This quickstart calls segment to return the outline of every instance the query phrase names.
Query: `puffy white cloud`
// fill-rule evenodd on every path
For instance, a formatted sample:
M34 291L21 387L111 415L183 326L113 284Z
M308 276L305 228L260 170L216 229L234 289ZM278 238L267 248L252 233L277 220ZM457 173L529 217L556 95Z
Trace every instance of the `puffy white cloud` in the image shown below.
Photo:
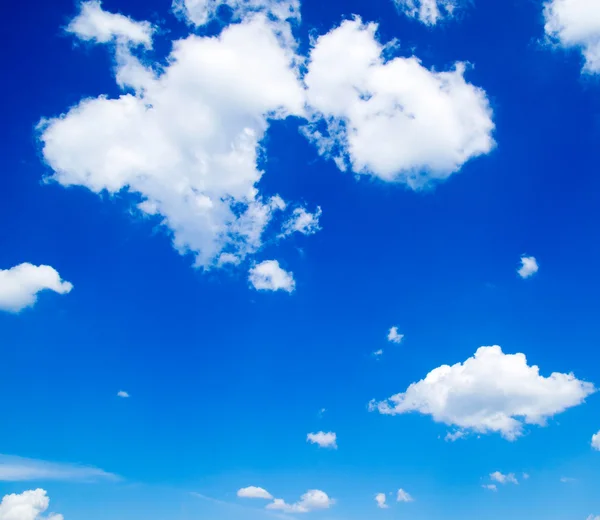
M320 448L328 448L337 449L337 437L336 433L332 432L323 432L321 431L317 433L309 433L307 436L307 441L313 444L317 444Z
M517 271L520 277L524 279L528 278L532 276L539 271L539 267L535 257L531 256L527 257L528 256L522 256L520 260L521 260L521 267Z
M309 104L314 110L312 122L304 132L317 146L320 153L333 159L341 170L351 169L355 173L373 175L384 181L405 183L415 190L445 179L458 170L471 158L490 152L494 146L492 114L485 92L464 80L465 65L457 62L452 70L437 72L425 68L416 57L385 60L382 54L385 48L376 38L377 24L364 24L359 17L345 22L317 39L311 51L305 80Z
M102 9L101 2L96 0L81 2L79 14L73 19L66 29L70 33L85 41L94 41L98 43L107 43L113 41L121 43L142 45L148 48L152 48L152 37L154 29L150 23L145 21L139 22L120 14L107 12Z
M498 471L496 471L490 474L490 479L501 484L508 484L506 483L518 484L518 482L514 474L515 473L503 474Z
M587 396L597 391L592 383L579 380L572 374L554 372L548 377L542 377L536 365L528 366L525 354L504 354L499 346L480 347L472 358L452 366L443 365L431 371L423 380L411 384L405 392L397 394L382 402L371 401L370 408L386 415L393 415L414 412L432 416L435 421L480 433L498 432L508 440L513 440L522 435L524 423L544 426L549 418L583 402Z
M55 463L33 459L4 455L0 454L0 481L7 481L11 482L45 480L64 481L86 481L109 480L119 480L118 476L107 472L98 468L68 464L63 464Z
M0 310L16 313L35 304L37 300L38 293L45 290L53 291L59 294L68 294L74 286L70 283L62 280L58 272L50 266L44 265L37 266L29 263L23 263L12 268L0 271Z
M388 333L387 337L388 341L394 343L398 344L401 343L404 337L404 334L399 334L398 329L398 327L394 326L395 327L391 327Z
M377 505L378 508L385 509L389 508L389 507L386 503L386 495L383 493L379 493L375 495L375 501Z
M261 247L265 230L277 215L283 212L286 204L279 196L265 196L257 186L264 172L257 165L262 140L272 120L303 114L305 98L294 50L281 35L282 24L272 20L264 13L253 13L239 23L229 25L216 37L189 36L175 42L166 62L154 63L145 55L140 60L129 45L116 44L116 81L124 92L118 97L101 96L83 100L59 117L43 120L39 126L43 157L54 172L50 179L64 186L83 186L96 193L128 193L141 214L155 217L172 235L174 247L181 253L192 253L197 266L206 268L237 263ZM80 26L82 13L71 26ZM102 12L112 20L114 15Z
M59 514L52 514L42 517L42 513L46 512L49 506L49 499L45 490L41 489L26 491L21 494L12 494L4 496L0 504L0 520L63 520L63 516Z
M307 212L305 208L299 207L294 210L290 218L283 226L282 236L290 235L295 232L298 232L305 235L310 235L316 233L321 229L319 225L319 220L323 212L319 206L314 213Z
M552 0L544 3L545 31L551 41L565 48L575 48L580 49L585 60L583 71L590 73L600 73L600 3L595 0Z
M286 271L280 267L278 261L274 260L266 260L256 265L250 269L249 275L249 279L253 287L258 290L275 291L282 290L291 293L295 288L295 282L293 277L293 273Z
M397 501L400 502L410 502L414 501L413 497L407 492L403 489L399 489L397 493Z
M484 487L482 488L492 491L497 491L497 486L494 484L485 484L481 486Z
M237 496L241 498L257 499L261 499L272 500L273 496L269 492L262 488L253 486L241 489L237 491Z
M120 390L117 394L118 397L123 398L129 398L130 396L128 392Z
M600 452L600 430L599 432L595 434L592 436L591 445L595 450L599 450Z
M427 25L434 25L443 19L451 17L458 6L457 0L393 0L399 10L408 16L417 19Z
M335 500L330 498L326 493L320 490L310 490L304 494L298 502L291 504L286 503L283 499L275 499L271 504L267 505L267 509L281 511L285 513L306 513L317 510L329 509L335 502Z

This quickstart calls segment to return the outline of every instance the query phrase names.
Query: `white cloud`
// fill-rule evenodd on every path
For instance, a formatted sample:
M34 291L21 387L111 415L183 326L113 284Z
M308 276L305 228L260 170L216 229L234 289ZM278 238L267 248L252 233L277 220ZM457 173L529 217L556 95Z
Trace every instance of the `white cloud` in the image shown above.
M0 481L16 482L25 481L84 481L111 480L119 480L118 476L97 468L70 464L63 464L55 463L33 459L4 455L0 454Z
M128 392L120 390L117 394L118 397L123 398L129 398L130 396Z
M579 380L574 375L555 372L548 377L541 377L538 366L528 366L525 354L504 354L499 346L480 347L472 358L452 366L443 365L431 371L423 380L411 384L405 392L397 394L382 402L371 401L370 408L386 415L392 415L416 412L431 416L437 422L480 433L498 432L508 440L513 440L522 435L524 423L544 426L549 418L583 402L587 396L596 391L593 384Z
M465 64L457 63L450 71L438 72L425 68L416 57L407 58L399 57L387 61L381 56L385 48L376 38L377 24L363 24L360 18L347 21L316 40L312 50L305 79L309 105L314 109L313 120L304 132L318 147L319 153L333 158L341 170L351 169L355 173L373 175L384 181L404 183L415 190L447 178L471 158L490 152L494 146L492 114L485 92L464 80Z
M118 42L114 48L116 60L116 82L123 92L119 97L100 96L83 100L60 117L43 120L39 125L43 157L54 173L50 179L64 186L83 186L96 193L126 194L141 214L155 217L171 234L174 247L181 253L192 253L196 266L206 268L235 264L262 247L265 232L287 205L279 196L266 196L257 188L263 172L258 166L262 140L272 121L303 114L305 97L297 66L298 59L290 42L281 36L284 24L273 21L263 13L253 13L239 23L227 26L217 37L189 36L174 42L168 59L153 63L147 54L139 58L130 46ZM82 21L77 17L71 25L78 26Z
M148 48L152 48L152 37L154 29L150 23L145 21L139 22L120 14L111 13L103 10L100 1L91 1L81 2L79 13L66 28L67 32L72 33L82 40L103 43L114 41L121 43L142 45Z
M571 477L561 477L560 480L561 483L571 483L575 482L576 479L575 479Z
M375 495L375 501L377 505L378 508L385 509L389 508L389 507L386 503L386 495L383 493L379 493Z
M600 431L598 432L592 436L591 445L595 450L599 450L600 452Z
M486 484L482 485L483 488L489 490L493 491L497 491L497 486L494 484Z
M457 0L393 0L400 11L410 17L418 20L427 25L434 25L443 19L452 17L458 5Z
M299 207L294 210L290 218L283 226L283 230L281 236L289 235L295 232L298 232L305 235L310 235L316 233L321 229L319 225L319 220L323 212L319 206L314 213L307 212L305 208Z
M447 433L444 439L447 441L454 442L462 438L465 438L467 434L464 431L460 430L456 430L458 431L451 432L447 432Z
M413 497L403 489L399 489L397 493L397 501L400 502L410 502L414 501Z
M596 516L592 515L589 515L587 518L587 520L600 520L600 515Z
M508 484L506 483L518 484L518 482L514 474L515 473L503 474L497 471L490 474L490 479L501 484Z
M379 349L379 350L373 352L373 356L377 358L382 356L383 354L383 349Z
M337 437L336 433L332 432L323 432L321 431L317 433L309 433L307 436L307 441L313 444L317 444L320 448L328 448L337 449Z
M532 276L539 271L539 267L535 257L531 256L527 257L528 256L522 256L520 260L521 260L521 266L517 271L520 277L524 279L528 278Z
M237 496L241 498L257 499L261 499L272 500L273 496L269 492L262 488L253 486L241 489L237 491Z
M21 494L12 494L4 496L0 504L0 520L63 520L63 516L59 514L52 514L42 517L42 513L46 512L49 506L49 499L45 490L41 489L26 491Z
M299 501L293 504L289 504L281 499L275 499L271 504L267 505L267 509L281 511L285 513L306 513L317 510L329 509L335 502L325 492L318 490L310 490L303 495Z
M391 327L388 333L387 338L389 342L392 342L397 344L401 343L404 337L404 334L399 334L398 331L398 327L394 326L395 327Z
M279 265L278 261L274 260L268 260L260 263L251 268L249 274L249 279L253 287L258 290L275 291L282 290L291 293L295 288L295 282L293 277L293 273L283 270Z
M38 293L45 290L50 290L60 294L68 294L74 286L70 283L62 280L58 272L52 267L45 265L36 266L29 263L23 263L12 268L0 271L0 310L16 313L35 304L37 300Z
M595 0L552 0L544 3L545 30L546 34L552 42L565 48L575 48L581 50L585 61L583 71L589 73L600 73L600 3Z
M523 473L522 476L523 479L526 480L530 478L530 475L527 473Z

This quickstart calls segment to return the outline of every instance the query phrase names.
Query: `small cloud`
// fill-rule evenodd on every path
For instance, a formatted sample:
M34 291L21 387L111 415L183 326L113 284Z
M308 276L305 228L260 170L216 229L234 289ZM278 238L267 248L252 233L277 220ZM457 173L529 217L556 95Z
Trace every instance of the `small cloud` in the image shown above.
M498 471L496 471L490 474L491 480L495 481L501 484L508 484L506 483L518 484L518 481L515 476L514 473L504 474Z
M306 513L317 510L329 509L335 502L335 500L330 498L326 493L320 490L308 490L301 498L298 502L291 504L286 503L283 499L276 499L265 508L269 510L281 511L285 513Z
M378 508L385 509L389 508L389 507L386 503L386 497L384 493L379 493L375 495L375 501L377 505Z
M266 490L260 487L250 486L250 487L239 489L236 495L241 498L255 499L259 499L272 500L273 496Z
M522 473L522 479L525 480L529 479L530 477L531 476L527 473Z
M482 485L483 488L488 490L496 492L497 490L497 486L494 484L486 484Z
M319 418L322 418L327 411L326 408L322 408L323 409L319 410L319 413L318 414Z
M377 358L382 356L383 354L383 349L376 350L378 351L373 352L373 356Z
M278 260L266 260L256 265L250 269L249 275L249 279L252 285L256 290L269 291L275 291L282 290L290 293L294 291L295 287L295 282L293 277L293 273L283 270L280 266Z
M404 334L399 334L398 331L398 327L395 326L390 328L387 338L389 342L400 344L404 338Z
M570 483L575 482L576 479L569 477L561 477L560 480L561 483Z
M123 398L128 398L131 396L125 391L120 390L117 394L118 397Z
M326 433L321 431L317 433L309 433L307 436L307 442L315 444L322 448L326 448L337 449L337 437L336 433L330 432Z
M524 279L528 278L532 276L539 271L539 267L535 257L531 256L527 257L528 256L522 256L520 260L521 260L521 266L517 271L520 277Z
M95 467L83 466L73 464L57 463L0 454L0 482L46 481L91 482L101 480L109 480L113 481L120 480L118 476ZM0 513L0 519L4 518Z
M445 441L455 442L457 440L466 437L467 434L463 431L462 430L458 430L454 432L447 432L446 436L445 437Z
M597 433L592 436L592 438L591 445L593 449L600 451L600 431L597 432Z
M400 502L413 502L414 500L412 496L409 493L402 489L399 489L397 493L397 501Z
M22 494L10 494L0 498L0 518L4 520L65 520L61 514L51 514L48 516L43 515L48 509L50 502L46 490L42 489L24 491Z
M284 224L282 232L280 236L284 237L292 234L296 232L306 235L312 235L320 230L319 221L322 214L322 210L319 206L314 213L307 212L305 208L301 207L294 210L290 219Z

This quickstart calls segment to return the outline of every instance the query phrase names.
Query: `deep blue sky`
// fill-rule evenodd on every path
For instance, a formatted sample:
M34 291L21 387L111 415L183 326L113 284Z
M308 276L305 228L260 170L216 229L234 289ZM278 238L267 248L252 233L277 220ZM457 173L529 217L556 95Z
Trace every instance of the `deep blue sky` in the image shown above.
M82 463L122 476L122 482L0 482L0 496L42 486L65 519L261 519L265 515L253 501L237 510L235 492L243 486L258 485L292 502L308 489L323 489L338 502L329 511L310 513L316 518L356 520L367 518L459 519L466 516L494 520L511 516L582 520L599 512L600 454L590 449L590 436L600 428L600 400L595 396L550 420L547 427L527 426L525 435L512 443L493 433L444 443L448 427L416 414L387 417L367 411L367 402L401 392L439 365L463 362L482 345L501 345L506 353L523 352L545 377L554 372L574 373L580 380L600 382L599 224L600 86L596 77L581 75L581 55L543 46L544 31L541 1L477 2L453 19L430 28L397 12L391 1L302 2L302 24L295 31L305 53L310 35L322 34L353 14L378 23L382 43L398 37L401 56L417 55L426 67L444 71L458 60L473 63L466 80L485 89L494 113L496 147L490 154L468 161L459 172L430 190L415 192L404 186L341 172L304 139L294 118L272 124L267 134L261 191L322 208L321 232L265 246L255 260L275 258L295 275L295 292L258 292L249 287L246 269L199 271L173 249L167 232L154 222L131 215L128 196L97 195L85 189L41 182L50 172L42 158L35 128L40 118L56 116L87 96L117 96L110 54L104 46L77 45L61 29L77 11L72 0L7 5L2 20L3 99L0 168L0 269L26 262L51 265L75 286L70 295L42 294L34 308L17 313L0 313L0 453L60 463ZM104 0L102 8L161 25L154 53L164 56L173 37L188 34L184 24L173 17L167 1ZM489 472L530 473L530 479L492 494L480 488ZM373 495L403 487L417 500L377 511ZM336 431L339 449L322 451L305 442L308 431ZM541 269L528 280L519 279L516 272L522 254L535 256ZM387 330L394 324L406 336L399 346L386 342ZM224 503L188 496L191 490ZM127 390L129 399L115 397L118 390ZM381 360L371 354L382 347Z

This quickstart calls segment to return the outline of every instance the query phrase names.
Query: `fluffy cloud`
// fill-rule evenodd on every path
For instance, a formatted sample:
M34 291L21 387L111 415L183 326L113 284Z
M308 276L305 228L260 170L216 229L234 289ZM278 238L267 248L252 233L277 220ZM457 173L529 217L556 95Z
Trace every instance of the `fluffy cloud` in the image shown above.
M120 43L141 45L151 49L154 29L150 23L144 21L138 22L120 14L111 13L103 10L100 1L92 0L80 3L80 12L66 28L67 32L72 33L82 40L100 43L107 43L115 40Z
M389 342L392 342L397 344L401 343L404 337L404 335L398 333L398 327L394 326L395 327L391 327L388 333L387 338Z
M279 265L278 261L274 260L268 260L260 263L251 268L249 274L249 279L253 287L258 290L275 291L282 290L291 293L295 288L295 282L293 277L293 273L283 270Z
M376 38L377 24L365 24L358 18L349 20L317 39L311 51L305 80L309 104L314 110L313 119L304 132L317 146L320 153L333 159L341 170L351 169L355 173L373 175L384 181L404 183L415 190L445 179L458 170L471 158L490 152L494 145L492 114L485 92L464 80L465 64L457 63L452 70L437 72L425 68L416 57L385 60L383 54L385 48Z
M118 480L120 477L97 468L67 464L61 464L0 454L0 481L18 482L23 481L46 480L63 481L81 481L85 482L101 480Z
M575 375L555 372L548 377L540 375L538 366L528 366L525 354L504 354L499 346L480 347L472 358L452 366L443 365L431 371L423 380L411 384L405 392L397 394L382 402L371 401L370 408L386 415L392 415L416 412L431 416L437 422L480 433L498 432L508 440L513 440L522 435L524 423L544 426L549 418L583 402L587 396L595 392L594 384L576 379Z
M0 270L0 310L16 313L35 304L37 300L38 293L45 290L50 290L60 294L68 294L74 286L70 283L62 280L58 272L52 267L45 265L36 266L29 263L24 263L6 270Z
M287 205L280 197L263 195L257 186L263 174L257 163L263 138L271 120L304 114L304 91L298 74L296 53L281 35L283 22L276 22L264 13L253 13L239 23L227 26L217 37L190 36L175 42L165 65L151 62L145 54L140 59L130 46L119 43L122 27L117 24L106 24L104 33L84 30L79 27L88 26L86 12L100 9L98 4L86 4L70 26L75 34L83 38L87 34L97 41L116 40L116 81L124 92L116 98L105 96L83 100L60 117L43 120L39 126L43 157L54 172L50 179L64 186L83 186L96 193L126 193L142 215L155 217L171 233L174 246L180 253L192 253L197 266L206 268L236 263L262 246L264 232L278 214L282 217ZM100 11L111 21L116 15Z
M4 496L0 504L0 520L63 520L63 516L59 514L51 514L42 518L42 513L46 512L49 506L49 499L45 490L41 489L26 491L21 494L12 494Z
M378 508L385 509L389 508L389 507L386 503L386 495L383 493L379 493L375 495L375 501L377 505Z
M307 436L307 441L313 444L317 444L320 448L328 448L337 449L337 437L336 433L332 432L328 432L326 433L321 431L317 433L309 433Z
M335 502L325 492L318 490L310 490L304 494L298 502L290 504L281 499L275 499L271 504L267 505L267 509L281 511L285 513L306 513L317 510L329 509Z
M454 0L393 0L400 11L410 17L418 20L427 25L434 25L445 18L451 17L457 7L457 2Z
M288 221L284 224L283 229L282 236L290 235L295 232L298 232L305 235L310 235L316 233L321 229L319 225L319 220L323 212L319 206L314 214L309 212L304 208L300 207L295 209Z
M258 499L272 500L273 496L269 492L262 488L253 486L241 489L237 491L237 496L241 498Z
M459 439L466 437L467 434L464 431L460 430L456 430L458 431L451 432L447 432L447 433L444 439L446 441L454 442Z
M565 48L576 48L581 50L585 61L583 71L590 73L600 73L600 3L595 0L552 0L544 4L545 32L551 41Z
M592 436L591 445L593 449L600 451L600 430L599 432L595 434Z
M531 256L530 257L522 256L520 260L521 260L521 267L517 271L520 277L524 279L528 278L532 276L539 271L539 267L535 257Z
M128 392L120 390L117 394L118 397L123 398L129 398L130 396Z
M400 502L410 502L414 501L413 497L407 492L403 489L399 489L397 493L397 501Z
M518 482L514 474L515 473L503 474L497 471L490 474L490 479L501 484L508 484L506 483L518 484Z

